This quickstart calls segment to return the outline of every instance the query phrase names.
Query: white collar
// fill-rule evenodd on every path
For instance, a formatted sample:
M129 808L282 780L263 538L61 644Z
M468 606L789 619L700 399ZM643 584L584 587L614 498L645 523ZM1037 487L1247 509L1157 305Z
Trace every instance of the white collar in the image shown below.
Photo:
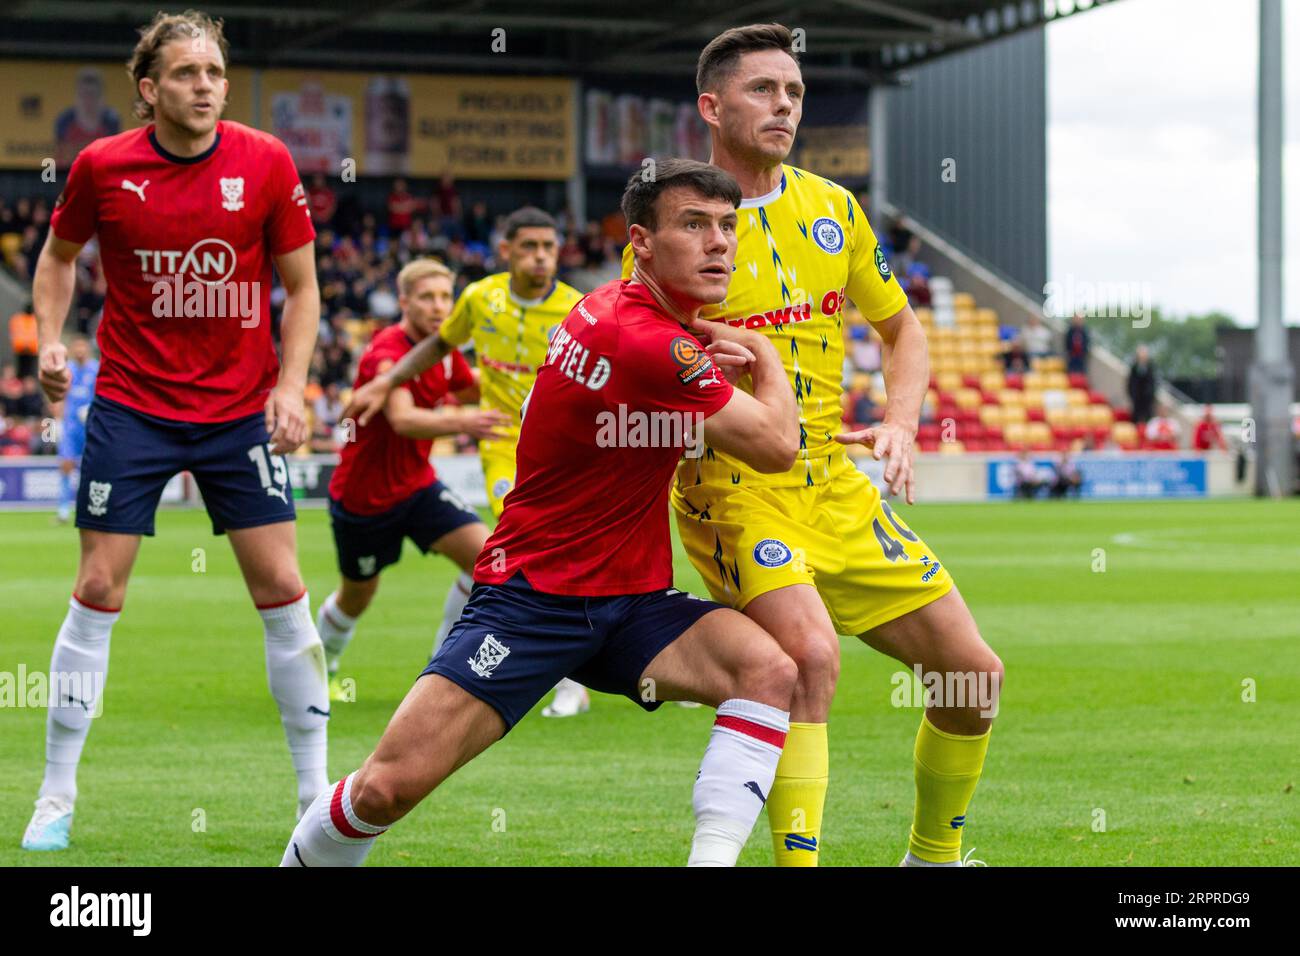
M776 200L783 193L786 184L784 168L781 178L776 187L766 194L762 196L749 198L743 198L739 208L743 209L756 208L762 207Z

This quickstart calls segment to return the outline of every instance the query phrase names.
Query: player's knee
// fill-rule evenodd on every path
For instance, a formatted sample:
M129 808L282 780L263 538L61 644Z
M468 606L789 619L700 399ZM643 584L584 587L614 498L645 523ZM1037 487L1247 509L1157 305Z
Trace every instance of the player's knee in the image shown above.
M120 608L125 589L125 582L119 582L105 569L91 568L86 570L79 576L75 590L75 595L82 604L99 608Z
M424 794L416 796L410 786L403 778L400 768L390 763L377 764L368 760L366 767L353 778L351 790L351 801L353 809L359 819L375 826L388 826L405 816L419 801Z
M802 635L796 640L784 646L798 669L799 683L806 688L821 687L834 688L839 676L840 662L840 651L838 638L832 633L809 632Z
M250 588L254 602L258 607L270 606L292 602L302 595L305 590L305 586L296 568L271 570L264 576L259 576L255 582L250 582Z
M736 684L732 696L742 699L754 700L788 710L798 679L798 668L792 659L773 644L771 648L747 661L737 676Z

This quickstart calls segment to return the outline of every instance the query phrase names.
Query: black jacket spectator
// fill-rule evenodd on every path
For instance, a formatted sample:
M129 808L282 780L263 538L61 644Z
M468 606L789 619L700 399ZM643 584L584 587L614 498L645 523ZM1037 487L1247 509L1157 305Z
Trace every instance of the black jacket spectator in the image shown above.
M1127 388L1132 408L1133 421L1139 425L1145 424L1152 416L1154 406L1156 386L1156 371L1145 346L1139 346L1129 374Z
M1084 323L1084 318L1081 314L1077 314L1072 318L1070 326L1065 333L1064 350L1067 361L1067 372L1086 374L1088 370L1089 334Z

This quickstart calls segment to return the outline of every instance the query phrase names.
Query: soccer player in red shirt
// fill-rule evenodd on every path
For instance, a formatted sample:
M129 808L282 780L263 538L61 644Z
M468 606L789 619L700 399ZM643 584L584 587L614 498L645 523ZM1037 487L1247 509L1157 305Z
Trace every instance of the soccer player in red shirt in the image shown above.
M458 767L503 736L564 675L654 709L664 700L694 700L717 707L717 716L693 791L696 827L689 860L694 865L733 865L763 805L784 741L795 669L773 639L738 612L672 589L672 555L667 516L669 481L681 454L702 451L700 423L705 422L709 448L723 448L766 473L789 468L798 450L795 401L774 348L753 331L697 322L700 308L725 298L733 267L739 188L729 174L694 160L662 160L648 182L636 173L622 198L638 263L638 277L607 283L579 301L556 332L525 407L517 455L517 483L475 566L475 588L462 616L398 710L366 764L321 795L302 817L284 852L282 866L359 865L380 833L410 810ZM384 400L392 379L382 375L353 402L364 417ZM752 375L753 395L733 388L729 376ZM698 335L713 338L707 352Z
M447 556L465 572L471 571L489 533L480 516L438 480L429 458L434 437L465 432L479 439L495 437L494 428L508 421L501 411L437 408L449 392L466 401L478 401L478 388L472 370L460 352L453 349L442 360L388 396L383 413L357 429L353 440L345 444L329 487L331 519L341 577L340 587L321 604L316 621L324 645L332 700L348 699L336 679L340 657L354 633L357 620L376 594L382 569L399 561L404 538L409 537L422 552L434 550ZM361 359L355 387L359 387L390 368L418 343L434 335L452 310L454 277L450 269L434 259L415 259L398 274L401 321L375 334ZM451 629L469 597L469 581L454 581L446 599L438 643Z
M303 390L320 317L311 227L302 186L286 146L268 134L220 119L229 86L225 74L228 48L219 23L199 13L159 15L143 31L129 65L137 84L136 114L151 124L91 143L76 158L57 204L35 276L34 297L40 328L40 380L49 400L58 402L69 388L69 371L60 333L73 290L76 254L93 235L98 237L108 292L98 336L102 365L88 419L76 518L82 550L73 595L53 650L50 676L70 684L53 695L48 711L45 776L23 845L30 850L66 848L77 790L75 774L92 716L98 715L113 623L118 619L141 536L154 534L154 514L165 484L177 472L189 470L199 485L215 534L227 533L254 603L263 619L269 687L280 711L295 771L299 812L326 786L326 726L329 710L322 649L297 561L292 491L283 457L305 439ZM287 292L281 326L282 361L278 361L271 332L270 299L273 263Z

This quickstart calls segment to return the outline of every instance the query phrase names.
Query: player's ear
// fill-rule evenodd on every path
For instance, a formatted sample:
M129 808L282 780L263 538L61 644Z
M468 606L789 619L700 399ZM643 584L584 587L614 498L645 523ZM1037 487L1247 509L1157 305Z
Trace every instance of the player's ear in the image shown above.
M498 241L497 250L497 257L500 262L504 262L508 261L509 255L510 241L504 238Z
M697 108L702 119L711 127L719 126L718 109L718 97L713 92L702 92L697 99Z
M647 261L652 258L652 252L650 242L651 233L641 224L634 224L629 227L629 242L632 246L635 258Z

